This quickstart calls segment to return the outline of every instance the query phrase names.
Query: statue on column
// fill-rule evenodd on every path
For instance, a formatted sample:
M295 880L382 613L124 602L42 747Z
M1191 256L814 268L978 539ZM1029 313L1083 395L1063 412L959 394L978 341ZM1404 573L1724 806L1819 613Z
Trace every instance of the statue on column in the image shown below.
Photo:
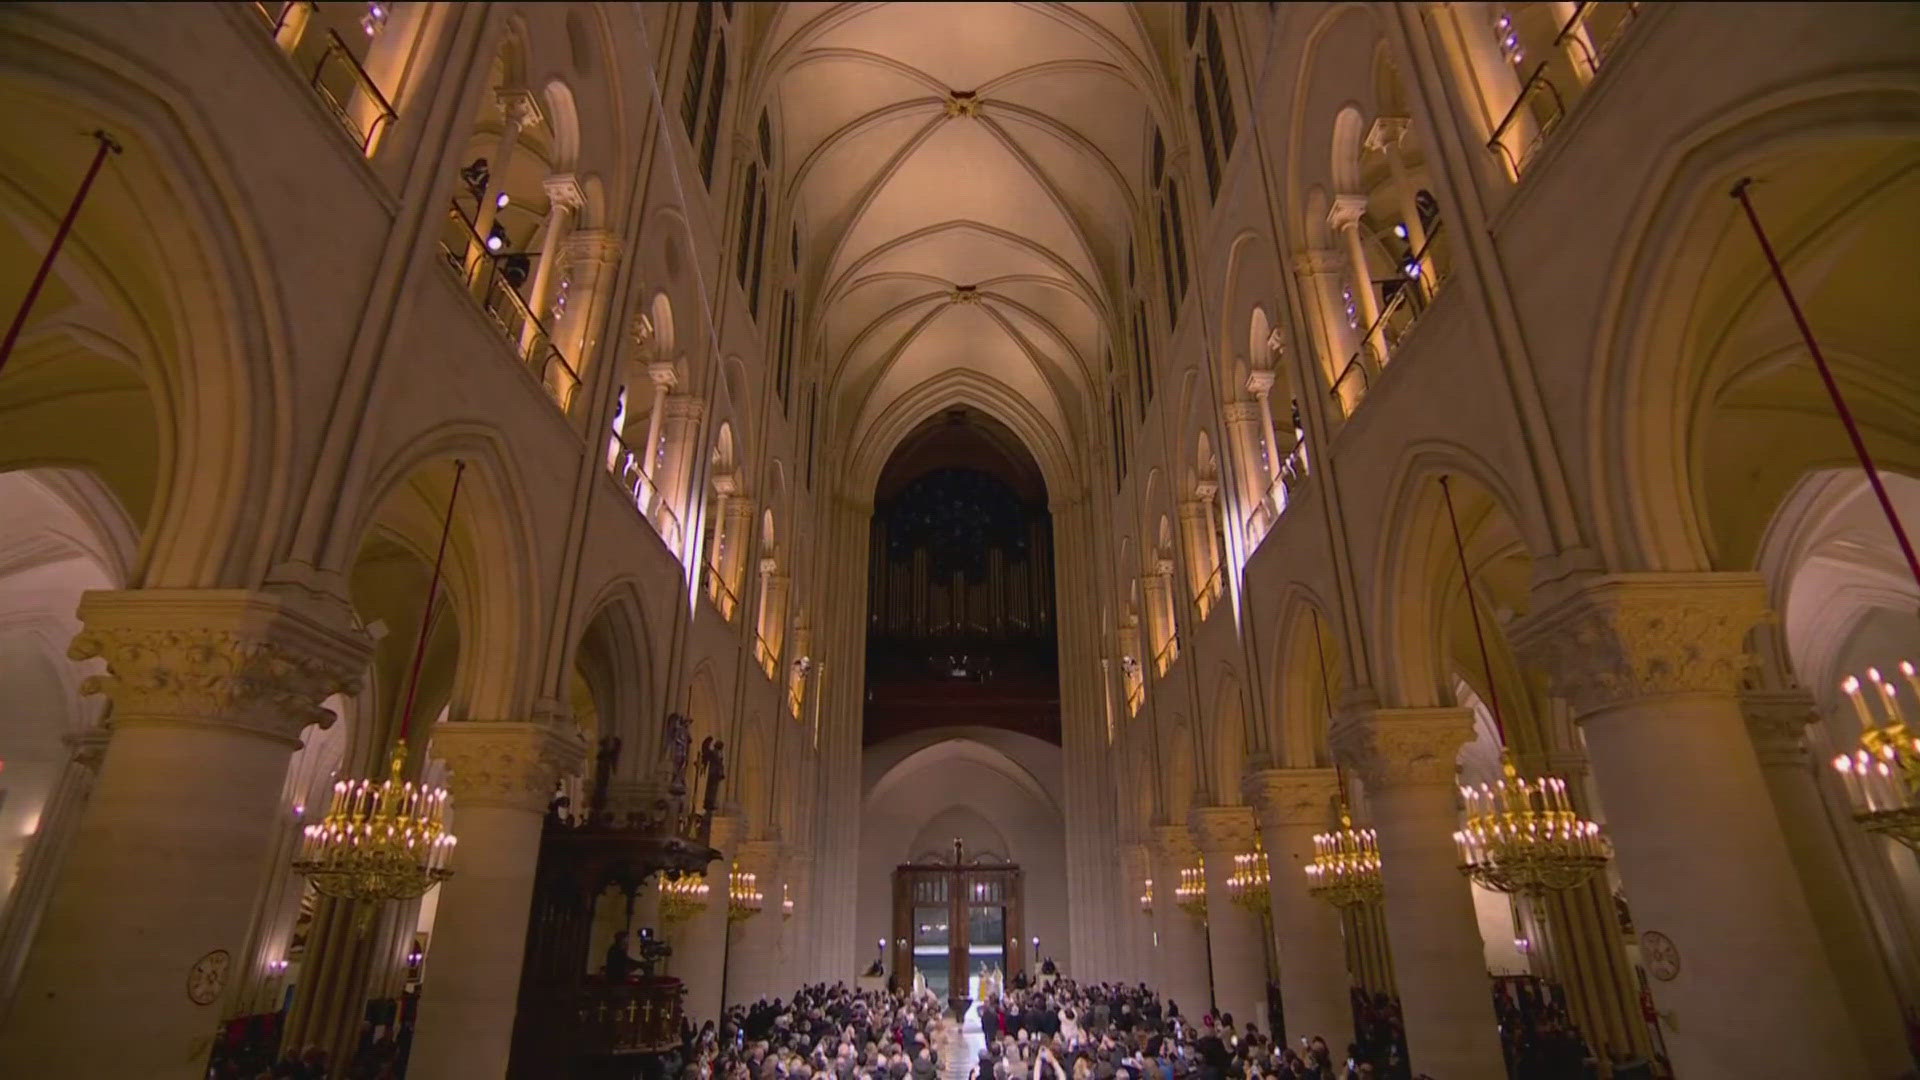
M705 781L703 808L710 820L718 807L720 786L726 775L724 761L724 742L709 736L703 740L699 758L699 770Z
M691 749L691 719L681 713L675 712L668 715L666 723L666 737L662 746L669 766L669 792L682 797L687 791L685 775Z

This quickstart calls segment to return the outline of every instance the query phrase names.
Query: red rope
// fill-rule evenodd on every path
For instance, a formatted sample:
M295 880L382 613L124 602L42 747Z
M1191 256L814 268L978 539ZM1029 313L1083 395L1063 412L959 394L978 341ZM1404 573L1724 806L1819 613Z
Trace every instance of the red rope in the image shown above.
M399 741L405 742L409 734L423 661L435 614L435 604L451 528L452 519L465 467L464 461L455 460L456 472L443 523L442 531L410 672L407 692L402 712Z
M1463 543L1450 490L1449 476L1441 476L1438 481L1442 489L1470 612L1485 675L1490 709L1502 747L1506 744L1503 718L1489 653L1477 607Z
M109 153L121 153L121 145L101 129L90 133L99 142L96 152L65 215L59 225L43 259L0 346L0 369L4 369L31 310L49 275L54 262L73 226L92 185Z
M1741 205L1795 322L1813 359L1833 405L1880 505L1916 584L1920 584L1920 563L1853 416L1819 346L1747 193L1753 179L1747 176L1737 182L1730 193Z

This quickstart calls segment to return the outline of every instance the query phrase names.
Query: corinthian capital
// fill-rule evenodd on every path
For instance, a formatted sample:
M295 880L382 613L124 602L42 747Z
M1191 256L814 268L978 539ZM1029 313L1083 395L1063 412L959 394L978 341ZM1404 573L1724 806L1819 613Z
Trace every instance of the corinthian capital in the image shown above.
M1762 765L1768 767L1800 768L1808 763L1806 728L1819 717L1817 707L1811 695L1804 690L1782 691L1745 691L1740 694L1741 707L1748 731Z
M1217 864L1231 869L1230 856L1252 850L1255 837L1254 821L1251 810L1244 806L1212 806L1193 808L1189 814L1189 826L1201 851Z
M1577 719L1640 700L1680 694L1736 692L1752 662L1744 639L1767 610L1764 582L1758 575L1737 573L1631 574L1600 578L1540 605L1538 610L1516 623L1512 639L1518 651L1547 670L1555 693L1568 701Z
M77 612L85 626L69 646L73 660L105 659L108 673L85 679L83 693L104 693L112 702L114 724L164 723L229 726L294 743L308 724L330 725L335 716L320 704L332 694L355 691L371 645L363 633L352 627L346 610L272 593L231 590L146 589L86 593Z
M586 742L576 730L544 723L465 721L440 724L433 729L431 755L444 761L450 773L449 786L456 806L485 806L539 813L550 803L558 779L580 768L586 758Z
M1382 709L1346 714L1335 725L1330 735L1338 756L1356 766L1369 789L1453 783L1457 753L1473 736L1472 711L1458 707Z
M1340 790L1334 769L1268 769L1248 774L1243 780L1242 794L1250 801L1263 833L1293 826L1329 827L1334 820L1333 807Z

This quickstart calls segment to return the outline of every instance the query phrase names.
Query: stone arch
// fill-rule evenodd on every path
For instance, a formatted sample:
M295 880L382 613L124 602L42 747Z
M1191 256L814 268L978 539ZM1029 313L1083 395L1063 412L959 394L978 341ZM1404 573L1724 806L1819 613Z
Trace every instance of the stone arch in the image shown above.
M1811 263L1836 259L1861 228L1846 216L1875 205L1873 175L1861 171L1863 153L1884 152L1883 170L1906 170L1886 179L1905 186L1920 133L1920 96L1908 82L1880 73L1850 73L1762 98L1744 110L1719 116L1664 152L1613 257L1589 381L1586 445L1591 462L1597 538L1608 566L1657 570L1739 569L1762 524L1749 521L1733 544L1715 537L1699 462L1708 403L1733 386L1734 371L1714 370L1715 350L1696 345L1708 319L1762 321L1779 353L1749 352L1747 370L1761 383L1767 378L1755 365L1774 362L1776 373L1809 364L1781 313L1781 301L1727 188L1737 176L1754 175L1764 181L1752 195L1850 401L1863 403L1894 393L1888 409L1868 409L1860 416L1885 465L1905 472L1920 469L1920 448L1910 439L1915 404L1890 372L1884 344L1851 336L1854 321L1823 316L1821 299L1806 277ZM1763 515L1806 470L1846 461L1831 425L1794 437L1806 451L1769 464L1764 491L1745 501ZM1797 181L1817 165L1835 180L1794 197ZM1887 335L1910 337L1903 325L1887 325ZM1801 377L1816 401L1823 393ZM1676 291L1693 302L1674 303Z
M352 529L342 534L356 543L352 553L340 553L333 565L347 567L377 527L431 567L452 487L456 459L467 463L454 516L443 588L463 641L448 705L455 720L517 719L530 714L536 693L533 643L541 640L532 592L537 547L520 477L495 428L458 422L433 429L389 457L364 485L365 497Z
M1231 666L1223 662L1219 667L1212 699L1212 736L1202 741L1202 751L1206 759L1203 771L1203 779L1212 803L1219 805L1237 804L1240 800L1240 779L1247 760L1249 742L1247 726L1251 715L1237 675Z
M1456 665L1479 667L1445 504L1437 479L1448 475L1481 611L1482 625L1504 689L1524 685L1493 613L1503 605L1510 613L1524 612L1533 560L1549 549L1543 524L1515 511L1523 505L1496 472L1462 447L1427 442L1412 447L1403 461L1381 520L1390 522L1374 561L1374 589L1364 607L1370 632L1374 687L1389 706L1424 706L1453 700L1452 674ZM1525 700L1515 695L1512 721Z
M652 652L643 592L637 579L625 577L608 582L585 608L588 614L581 626L572 651L573 664L591 691L599 721L599 735L617 735L623 742L617 778L630 781L646 781L648 765L657 760L663 717L649 662Z
M1338 624L1326 602L1304 582L1290 582L1280 606L1272 672L1270 721L1273 753L1277 766L1293 768L1322 767L1330 761L1329 727L1345 691L1343 653Z
M0 57L0 103L16 121L8 146L35 148L32 164L0 157L0 245L10 266L36 266L96 146L83 132L108 129L125 149L107 163L0 380L0 468L79 466L106 480L141 531L142 545L129 584L188 587L247 587L266 573L280 537L256 523L283 520L293 489L287 466L293 440L285 320L271 298L279 292L256 229L207 124L184 100L165 93L170 82L132 57L83 57L69 39L30 11L15 12ZM105 432L114 432L124 445L108 447Z

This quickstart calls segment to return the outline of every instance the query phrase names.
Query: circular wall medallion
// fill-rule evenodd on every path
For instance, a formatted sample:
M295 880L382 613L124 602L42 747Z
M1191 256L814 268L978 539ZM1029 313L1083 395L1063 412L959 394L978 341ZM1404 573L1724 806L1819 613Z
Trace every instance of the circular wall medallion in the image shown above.
M1662 981L1671 981L1677 976L1681 968L1681 959L1676 944L1666 935L1658 931L1647 931L1642 936L1643 955L1649 972L1653 977Z
M190 1000L199 1005L211 1004L220 997L226 982L231 960L229 952L223 949L216 949L207 953L194 964L188 973L186 987Z

